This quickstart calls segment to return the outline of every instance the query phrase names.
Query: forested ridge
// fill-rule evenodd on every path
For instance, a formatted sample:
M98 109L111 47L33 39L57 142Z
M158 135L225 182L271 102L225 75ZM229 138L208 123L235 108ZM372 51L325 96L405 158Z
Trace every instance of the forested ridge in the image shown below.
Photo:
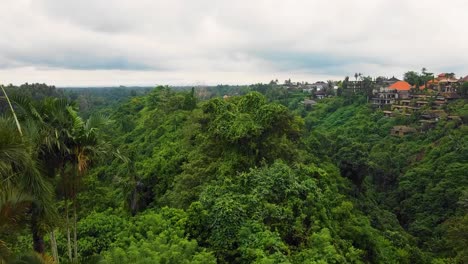
M305 106L303 93L292 93L275 84L221 87L201 91L196 89L175 90L164 86L133 92L122 92L107 101L88 101L84 110L79 95L50 87L41 94L30 93L30 88L6 88L11 107L4 95L0 102L0 235L0 263L64 263L468 263L468 127L468 106L465 99L454 100L444 107L446 112L461 119L441 118L433 127L425 128L418 123L420 113L388 117L380 110L372 108L365 97L356 96L324 98L312 107ZM413 126L418 132L400 137L392 136L389 131L396 125Z

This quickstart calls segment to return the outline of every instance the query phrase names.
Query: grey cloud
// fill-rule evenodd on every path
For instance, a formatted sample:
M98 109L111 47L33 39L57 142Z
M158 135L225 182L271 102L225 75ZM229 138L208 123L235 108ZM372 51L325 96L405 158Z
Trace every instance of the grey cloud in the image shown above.
M44 67L86 70L111 70L115 69L126 70L165 70L165 68L152 66L130 61L124 57L106 57L106 58L95 56L97 57L82 56L79 54L68 54L65 56L19 56L15 57L15 63L10 64L10 66L17 67L30 65L34 65Z
M279 68L284 71L291 71L305 69L312 71L337 75L345 75L346 73L344 69L348 66L356 63L357 61L362 63L380 65L384 65L384 61L380 61L376 58L369 58L350 55L344 56L336 56L332 54L309 52L287 52L279 50L271 50L269 51L261 51L255 52L256 55L269 61L274 61L279 63Z
M181 80L190 75L196 83L201 78L231 79L235 76L255 80L261 77L278 74L303 76L312 79L316 76L335 76L339 78L357 71L372 75L385 73L399 75L410 69L417 70L424 66L435 72L456 69L460 75L468 73L468 54L465 47L468 40L467 29L462 19L468 7L468 2L461 0L445 0L443 8L436 0L429 0L422 3L418 0L358 0L354 1L342 0L249 1L205 0L196 1L166 0L116 0L112 1L98 0L3 0L0 4L1 10L9 10L0 16L0 71L11 68L26 67L48 67L56 69L113 71L124 70L136 77L139 71L154 71L173 76L169 80ZM51 78L58 75L58 71L49 71ZM9 73L18 74L19 69Z

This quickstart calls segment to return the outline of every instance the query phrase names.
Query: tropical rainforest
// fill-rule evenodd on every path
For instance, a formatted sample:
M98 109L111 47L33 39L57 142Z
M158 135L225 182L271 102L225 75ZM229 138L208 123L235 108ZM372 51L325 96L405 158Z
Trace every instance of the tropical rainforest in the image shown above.
M418 113L388 117L381 110L372 108L364 96L337 96L320 100L313 107L302 104L305 96L302 92L291 92L275 83L244 86L222 86L202 89L174 88L159 86L153 89L62 89L40 84L2 87L0 105L0 263L321 263L468 263L468 106L465 99L454 100L445 106L445 111L461 118L457 120L442 118L431 128L420 128ZM415 126L418 132L399 137L390 135L391 128L397 125Z

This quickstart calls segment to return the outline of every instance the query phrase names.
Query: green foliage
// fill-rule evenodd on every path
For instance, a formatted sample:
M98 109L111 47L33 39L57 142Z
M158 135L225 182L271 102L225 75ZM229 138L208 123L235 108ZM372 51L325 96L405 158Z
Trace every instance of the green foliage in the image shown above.
M416 72L413 71L409 71L404 74L404 80L410 84L413 85L420 85L420 75Z
M468 97L468 82L465 82L459 87L458 92L462 98L467 99Z
M427 72L427 68L422 68L421 74L417 72L413 71L409 71L404 74L404 80L410 84L415 86L418 87L422 85L426 85L428 81L435 79L433 73Z
M190 233L196 234L200 242L215 250L222 261L248 263L255 262L262 263L291 262L300 263L304 260L322 260L327 259L328 263L359 262L363 257L373 261L380 261L391 258L396 251L387 240L371 227L369 221L363 216L356 213L351 202L345 201L344 197L336 194L339 179L314 166L303 166L293 169L278 161L270 167L251 171L231 178L227 178L221 183L215 183L207 188L202 194L199 203L194 203L189 210L190 222ZM364 256L363 253L370 250L374 255ZM387 254L378 253L383 251ZM330 227L334 232L330 232Z
M26 253L19 256L11 262L9 263L14 264L52 264L54 263L53 259L49 256L44 256L39 254L35 252L28 252L30 253Z
M42 214L40 219L31 217L30 200L46 201L51 207L67 213L70 206L76 209L78 262L85 263L458 263L467 262L467 152L466 101L453 101L444 108L449 115L462 117L459 121L443 118L431 129L419 129L417 114L386 118L382 111L370 109L364 96L326 98L307 111L300 103L304 98L303 92L292 92L272 82L247 86L225 86L176 90L161 86L150 91L116 92L107 102L102 95L113 92L75 91L66 94L82 103L85 97L88 105L78 114L75 103L63 99L49 98L37 101L16 97L16 106L26 137L18 136L14 122L7 118L0 119L0 177L15 186L7 190L26 190L24 200L0 197L0 251L4 259L13 259L16 252L29 247L37 237L26 233L27 221L41 219L34 224L42 231L55 230L61 263L68 261L67 227L73 228L65 218L53 222ZM36 173L46 176L43 187L54 185L58 202L40 200L41 182L23 181ZM396 125L416 126L418 132L404 137L390 136L390 129ZM43 261L35 255L18 256L23 261ZM368 78L363 78L362 84L366 93L372 88ZM416 73L419 82L432 75L423 70L423 74ZM93 92L101 99L88 100ZM340 85L346 89L349 79ZM86 122L80 115L90 117ZM107 114L113 121L108 123Z
M89 214L79 222L78 235L80 237L79 246L80 255L85 256L90 256L95 254L99 254L109 248L111 244L117 241L118 234L127 227L128 223L125 218L116 215L111 211L109 210L104 212L93 212ZM63 245L63 249L65 249L65 245Z
M390 137L389 132L392 126L415 123L412 117L387 118L365 106L355 105L340 107L336 112L325 112L332 102L323 102L325 105L318 105L305 119L313 130L308 139L312 150L326 160L330 157L340 167L342 175L350 178L356 187L352 195L356 197L361 210L370 216L373 225L383 231L393 230L391 235L402 248L399 255L407 255L411 252L421 252L415 255L418 262L427 261L428 255L437 255L447 257L462 254L460 250L454 252L447 243L448 232L442 223L460 214L460 207L457 202L468 185L466 173L467 148L466 126L456 126L453 122L441 120L435 129L400 138ZM461 113L466 105L462 100L448 105L447 109L453 113ZM334 139L331 147L329 138ZM414 248L420 248L424 253Z
M122 231L116 230L112 233L118 238L112 244L110 249L102 254L104 258L103 263L201 263L216 263L215 259L212 254L203 249L198 246L196 241L187 239L184 234L184 227L187 220L184 212L179 210L164 208L158 213L148 211L129 220Z
M182 135L187 138L185 151L190 150L186 157L187 161L182 167L183 171L174 178L174 189L167 193L163 199L168 204L180 207L186 207L197 198L197 196L205 184L212 180L247 170L252 167L266 163L271 164L274 160L279 158L289 161L294 160L297 156L297 149L296 144L302 125L302 120L292 115L284 106L274 103L267 103L265 97L258 93L253 92L241 97L235 97L226 101L216 98L203 103L201 111L193 111L187 125L193 129Z

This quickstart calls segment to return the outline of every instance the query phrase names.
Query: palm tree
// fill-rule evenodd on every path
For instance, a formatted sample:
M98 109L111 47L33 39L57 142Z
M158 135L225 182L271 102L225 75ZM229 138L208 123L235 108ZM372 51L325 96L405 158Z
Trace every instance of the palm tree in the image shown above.
M72 150L70 145L73 140L71 134L73 127L72 119L69 113L69 108L73 108L72 103L65 99L54 98L50 98L44 100L40 105L39 111L42 117L40 120L42 133L39 142L40 142L39 153L40 159L47 173L48 177L53 178L57 176L62 179L60 187L65 204L65 214L67 237L67 247L68 257L71 262L72 259L70 228L69 213L69 203L70 191L69 174L67 174L65 169L70 160ZM50 235L52 241L54 241L53 251L56 252L55 234L53 230Z
M33 198L30 210L31 214L31 227L35 250L39 253L44 253L45 246L42 238L45 230L41 227L56 216L52 200L52 189L48 181L58 176L62 179L63 196L65 203L65 211L67 226L69 260L78 259L77 240L77 201L76 196L78 191L80 179L85 176L90 165L99 154L103 152L104 145L99 139L99 126L108 122L104 116L93 116L85 122L79 117L72 103L65 99L53 98L47 98L39 103L35 103L24 97L13 96L11 101L15 104L15 109L8 99L14 118L0 118L0 180L7 181L28 191ZM72 253L71 244L68 203L71 199L73 207L73 214L74 252ZM54 241L54 232L50 225L51 231L51 240ZM56 253L56 245L52 247L52 251ZM66 170L67 166L72 168L71 172ZM58 256L54 255L54 259L58 262ZM19 120L24 124L21 128ZM16 120L17 128L13 127Z
M423 67L421 71L422 73L421 77L423 82L424 82L424 89L425 89L429 88L427 86L428 81L433 80L434 78L434 77L433 73L427 72L427 68Z
M118 160L122 161L124 166L119 172L127 177L119 179L119 183L122 187L125 197L126 207L134 217L139 209L140 198L139 189L142 185L135 167L135 154L132 150L126 155L122 155L118 149L115 153Z
M28 138L20 134L14 125L15 123L11 118L0 118L0 176L1 186L9 186L25 193L30 194L33 198L31 209L33 216L31 219L31 229L33 236L34 249L40 253L44 253L44 242L41 235L42 231L40 227L40 218L36 217L41 215L50 214L54 210L51 208L52 202L52 189L49 182L44 179L40 174L38 169L38 165L34 158L31 142L28 142Z
M69 215L69 202L71 195L73 183L70 183L72 177L66 171L67 164L71 162L72 156L72 145L73 139L71 134L73 129L73 119L69 112L73 109L73 104L69 101L65 99L53 98L45 98L35 109L38 114L34 115L34 111L28 111L29 116L34 117L40 128L39 136L37 140L38 144L38 156L47 177L52 178L59 177L60 181L59 189L62 191L58 194L64 199L65 205L65 215L67 239L67 251L69 260L72 261L73 256L72 254L70 224ZM55 239L55 233L52 229L50 235L53 244L52 250L57 256L57 251ZM58 262L58 256L54 257Z
M92 115L85 123L73 108L69 107L68 111L72 121L73 125L71 132L72 143L71 144L71 163L76 172L72 174L71 196L73 207L73 229L74 235L73 239L74 243L74 259L77 260L78 256L77 233L77 195L81 181L86 175L90 166L94 160L106 152L107 146L105 143L100 140L99 127L101 127L109 122L108 118L101 115Z
M67 146L70 136L69 130L71 126L71 122L66 108L72 104L65 99L51 98L47 98L40 102L32 102L29 98L17 96L13 96L12 100L15 104L19 118L29 125L28 127L31 132L29 134L32 142L34 142L34 147L39 164L46 179L52 180L56 175L59 170L64 164L69 151ZM49 217L50 220L54 220L57 216L54 208L47 213L42 210L47 206L51 208L52 200L50 205L43 204L39 206L39 204L35 204L32 210L33 217L31 218L34 222L38 221L41 214L43 218ZM40 237L32 224L33 230L33 237L38 237L34 240L43 241L42 236ZM35 244L36 251L42 253L44 247ZM53 243L55 235L51 225L51 240ZM56 247L54 244L51 251L56 252ZM59 256L54 256L57 262ZM52 223L56 221L49 221Z
M15 96L12 99L16 106L19 118L30 125L32 132L29 134L35 144L36 155L44 176L48 179L53 179L58 175L62 175L66 164L70 156L70 150L69 145L72 140L70 135L73 124L68 109L72 105L67 99L51 98L47 98L39 102L34 102L27 98ZM71 247L71 243L68 220L67 188L63 185L65 201L65 211L67 223L68 245L69 260L72 260ZM52 226L50 226L50 233L53 255L58 264L58 257L54 231ZM40 214L43 213L40 207L34 206L32 211L33 215L32 220L37 221ZM37 237L36 241L43 241L42 237L38 236L37 231L33 228L33 237ZM51 219L57 218L55 211L47 213L51 216L56 216ZM38 252L42 252L43 247L35 246ZM53 223L57 221L49 221Z
M37 109L36 119L40 124L40 135L38 140L39 158L49 177L52 178L58 175L61 180L62 195L65 203L65 216L67 232L67 243L69 260L78 259L77 232L77 194L79 190L81 179L85 176L90 165L95 157L102 152L102 145L98 137L99 132L98 127L108 122L107 118L98 115L92 116L85 122L79 116L73 104L66 99L50 98L44 100ZM73 209L73 225L70 224L69 202L71 202ZM72 248L71 229L73 232L73 253ZM53 239L55 233L51 232L51 238ZM34 115L30 110L30 116Z

